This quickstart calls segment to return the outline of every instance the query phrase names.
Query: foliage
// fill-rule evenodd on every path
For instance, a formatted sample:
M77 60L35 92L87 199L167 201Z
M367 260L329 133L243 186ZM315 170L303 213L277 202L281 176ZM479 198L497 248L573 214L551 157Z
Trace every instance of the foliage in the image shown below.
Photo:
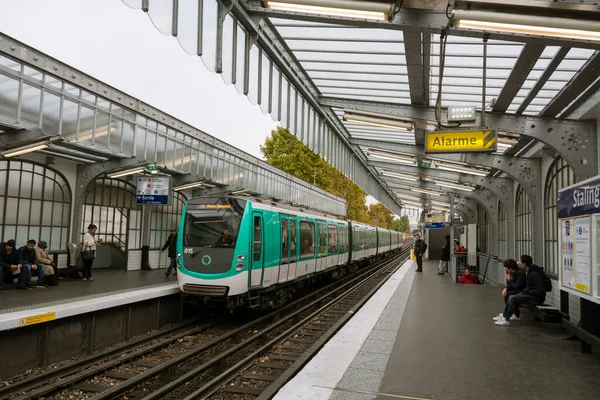
M399 219L393 221L392 224L392 229L403 233L410 233L410 222L409 217L405 215L406 216L403 216Z
M381 203L377 203L369 206L367 213L368 218L368 222L376 226L381 227L387 229L391 229L394 215L390 210Z
M303 143L290 133L288 129L277 127L265 141L264 145L260 146L261 153L265 156L267 162L278 168L337 196L344 198L347 204L346 218L361 222L368 222L365 203L366 193L353 182L338 171L326 161L312 151Z

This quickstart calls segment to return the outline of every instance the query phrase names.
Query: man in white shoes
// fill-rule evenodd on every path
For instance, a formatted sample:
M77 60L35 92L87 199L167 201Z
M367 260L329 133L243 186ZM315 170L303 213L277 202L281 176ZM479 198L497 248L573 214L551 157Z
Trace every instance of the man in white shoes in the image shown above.
M506 308L509 297L522 292L526 285L526 273L524 269L520 267L514 259L507 259L503 264L506 269L506 287L503 289L502 294ZM519 320L520 316L520 309L517 307L511 320ZM501 313L492 319L495 321L499 320L503 313Z
M546 286L544 280L544 274L540 267L533 264L531 256L527 255L521 255L521 262L526 272L526 286L523 290L523 292L510 296L507 301L504 313L496 320L495 325L504 326L510 325L509 321L518 309L519 305L529 303L538 305L544 303L546 294Z

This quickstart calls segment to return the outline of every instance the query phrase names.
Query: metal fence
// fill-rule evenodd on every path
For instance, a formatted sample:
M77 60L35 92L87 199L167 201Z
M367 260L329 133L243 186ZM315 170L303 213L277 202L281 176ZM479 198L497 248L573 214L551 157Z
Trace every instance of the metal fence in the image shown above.
M468 266L473 274L477 276L481 284L496 285L502 285L505 279L505 270L502 261L496 256L483 253L454 253L451 258L451 265L450 272L454 281L458 282L459 277L464 274L464 269Z

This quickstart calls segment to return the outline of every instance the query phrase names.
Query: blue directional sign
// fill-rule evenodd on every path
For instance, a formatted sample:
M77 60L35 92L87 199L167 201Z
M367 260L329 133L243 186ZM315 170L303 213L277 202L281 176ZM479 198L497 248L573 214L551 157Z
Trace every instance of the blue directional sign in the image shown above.
M426 222L425 224L425 228L428 229L441 229L446 228L451 226L451 223L443 222Z
M170 205L170 194L171 192L170 177L161 176L159 177L138 177L137 184L137 188L136 201L138 205Z

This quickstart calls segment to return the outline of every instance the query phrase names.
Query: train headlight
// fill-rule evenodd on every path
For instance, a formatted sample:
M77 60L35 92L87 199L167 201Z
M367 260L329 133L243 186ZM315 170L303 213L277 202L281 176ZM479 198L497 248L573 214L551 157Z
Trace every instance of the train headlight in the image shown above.
M236 257L236 261L240 263L245 261L245 256L243 255L239 255Z
M244 264L238 264L235 266L235 270L238 271L242 271L244 268L245 267Z

